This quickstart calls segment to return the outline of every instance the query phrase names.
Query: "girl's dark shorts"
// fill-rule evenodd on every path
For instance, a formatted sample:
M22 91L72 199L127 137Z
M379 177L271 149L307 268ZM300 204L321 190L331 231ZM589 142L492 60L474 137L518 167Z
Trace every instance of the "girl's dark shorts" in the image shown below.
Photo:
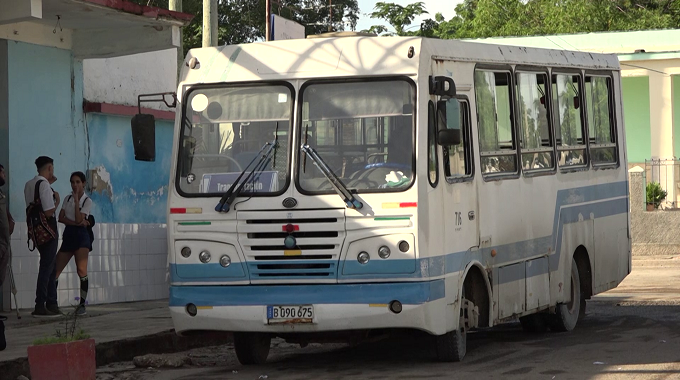
M66 226L62 236L62 243L61 247L59 251L68 252L74 252L81 248L86 248L91 251L92 249L92 245L89 234L86 227L76 226Z

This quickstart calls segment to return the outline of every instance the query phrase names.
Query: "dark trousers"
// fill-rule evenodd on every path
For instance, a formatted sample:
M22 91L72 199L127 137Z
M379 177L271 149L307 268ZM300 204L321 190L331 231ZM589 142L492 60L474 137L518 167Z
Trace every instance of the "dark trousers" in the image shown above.
M56 270L56 256L58 248L58 240L54 239L48 243L37 247L40 254L40 262L36 293L36 306L53 305L57 305Z

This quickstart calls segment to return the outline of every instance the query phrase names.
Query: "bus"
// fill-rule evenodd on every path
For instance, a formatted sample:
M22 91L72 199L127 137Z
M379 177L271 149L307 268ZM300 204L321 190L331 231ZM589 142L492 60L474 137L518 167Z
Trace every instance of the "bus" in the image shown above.
M405 328L428 332L438 361L460 361L465 357L468 332L518 320L526 331L571 331L586 314L586 299L615 287L631 272L631 243L626 155L619 62L615 55L495 45L477 42L406 37L329 36L324 37L195 49L189 51L180 75L167 218L170 290L169 307L177 334L211 331L233 332L235 351L242 365L265 363L273 336L295 343L357 341Z

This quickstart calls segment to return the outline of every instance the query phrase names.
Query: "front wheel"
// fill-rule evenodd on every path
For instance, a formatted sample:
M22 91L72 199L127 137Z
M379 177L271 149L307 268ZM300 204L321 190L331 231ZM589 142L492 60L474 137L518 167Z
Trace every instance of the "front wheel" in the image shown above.
M556 308L556 314L552 318L551 329L557 331L572 331L578 322L581 311L581 307L583 302L580 286L580 279L577 265L575 260L572 258L571 279L571 300L567 303L558 304Z
M234 334L234 346L237 357L239 361L242 365L251 365L264 364L266 361L270 350L271 338L270 334L260 333L248 333L238 332Z
M436 344L436 353L438 361L443 362L461 362L466 354L466 337L467 335L464 329L459 328L440 336L435 336Z
M435 336L435 345L437 360L443 362L458 362L462 361L466 354L467 331L473 326L477 326L478 314L478 310L473 303L465 298L465 286L462 292L460 307L459 321L458 328L443 335Z

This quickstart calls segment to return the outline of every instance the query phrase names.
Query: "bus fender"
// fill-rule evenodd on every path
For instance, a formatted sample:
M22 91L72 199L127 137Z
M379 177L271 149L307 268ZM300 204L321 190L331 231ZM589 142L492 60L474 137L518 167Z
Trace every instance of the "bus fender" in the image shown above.
M457 301L460 301L462 299L462 295L463 285L468 276L469 272L474 268L478 269L484 281L486 287L487 305L487 314L488 319L486 326L493 326L493 312L492 314L493 306L493 302L492 289L487 270L479 261L475 260L467 264L463 272L463 275L459 277L458 288ZM482 305L476 305L480 310L482 309ZM481 319L482 315L479 316Z

